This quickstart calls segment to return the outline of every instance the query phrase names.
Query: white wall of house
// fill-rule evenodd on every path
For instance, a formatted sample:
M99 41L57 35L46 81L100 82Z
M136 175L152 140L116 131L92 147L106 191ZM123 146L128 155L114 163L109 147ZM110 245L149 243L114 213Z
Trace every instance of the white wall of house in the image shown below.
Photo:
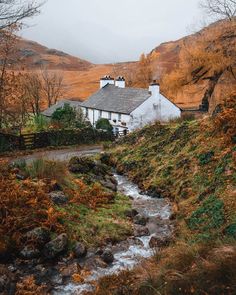
M95 127L97 122L100 118L108 119L112 126L119 129L119 131L127 127L130 121L130 116L125 114L114 113L114 112L101 111L94 109L87 108L87 110L83 107L82 109L84 113L89 120L91 124Z
M93 126L96 126L97 121L101 118L108 119L112 125L115 131L121 131L127 128L131 131L136 129L141 128L148 124L158 121L166 122L172 119L176 118L181 117L181 110L174 104L162 95L160 91L159 85L154 84L149 87L150 97L134 110L130 115L111 112L87 108L82 108L82 110ZM107 80L103 83L108 83L113 84L115 80ZM123 83L120 87L124 87Z
M166 122L172 119L181 117L181 113L180 109L161 94L160 95L160 90L158 85L153 85L155 86L150 86L149 90L152 95L143 103L136 109L131 113L131 118L130 122L128 126L131 131L140 128L144 127L146 125L156 121Z
M156 107L158 110L158 116L157 120L161 121L162 122L168 122L169 120L181 117L181 110L173 103L160 93L160 86L158 85L152 85L149 87L149 91L153 94L151 95L156 97L158 102L157 103Z

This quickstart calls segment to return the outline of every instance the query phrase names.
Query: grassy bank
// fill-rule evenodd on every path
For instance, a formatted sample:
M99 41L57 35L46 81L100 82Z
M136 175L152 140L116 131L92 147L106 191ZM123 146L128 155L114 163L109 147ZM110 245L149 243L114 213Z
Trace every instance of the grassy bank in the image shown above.
M199 121L182 122L165 125L156 124L145 128L132 134L115 145L108 151L105 160L116 166L119 171L126 174L144 190L154 197L167 197L172 200L174 211L173 218L176 225L175 238L169 247L158 252L152 260L144 264L142 268L121 275L112 279L104 278L98 287L97 294L233 294L235 290L236 226L236 200L235 196L236 174L236 149L233 136L236 132L234 125L221 129L212 118ZM229 135L228 130L233 126ZM111 286L110 281L115 282ZM105 290L112 290L110 293ZM127 287L122 289L122 285Z

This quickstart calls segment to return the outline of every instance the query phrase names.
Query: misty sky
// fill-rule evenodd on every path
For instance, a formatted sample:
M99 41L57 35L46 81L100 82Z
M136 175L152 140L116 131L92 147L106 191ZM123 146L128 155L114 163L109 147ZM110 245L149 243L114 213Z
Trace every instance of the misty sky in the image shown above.
M142 52L149 52L160 43L180 38L191 32L187 29L201 20L201 12L198 4L199 0L48 0L46 4L43 6L41 15L34 18L27 23L31 25L21 33L23 37L36 41L50 48L55 48L95 63L109 63L122 61L137 60Z

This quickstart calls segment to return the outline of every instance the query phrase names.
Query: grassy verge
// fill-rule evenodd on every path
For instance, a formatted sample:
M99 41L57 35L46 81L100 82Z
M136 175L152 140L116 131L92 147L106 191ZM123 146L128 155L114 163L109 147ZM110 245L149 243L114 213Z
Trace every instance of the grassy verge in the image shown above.
M176 227L175 239L169 248L162 250L151 261L147 262L146 267L127 274L116 277L116 286L109 285L109 278L104 278L100 283L97 294L123 294L234 294L236 280L234 271L236 252L236 203L235 193L236 175L236 149L234 144L225 137L224 133L215 128L213 121L208 119L203 121L175 122L163 126L158 123L131 134L107 151L106 160L116 166L119 171L125 173L144 190L156 197L168 197L173 201ZM127 286L123 291L119 291L121 285ZM115 290L110 293L106 293L109 288Z
M100 246L109 242L114 243L124 239L131 234L131 227L126 218L124 214L126 210L130 209L130 202L128 198L124 196L117 194L113 202L109 204L104 205L100 208L92 209L84 205L71 204L63 208L57 207L57 210L62 213L66 217L61 220L65 226L70 236L74 238L74 240L79 240L83 242L86 246Z

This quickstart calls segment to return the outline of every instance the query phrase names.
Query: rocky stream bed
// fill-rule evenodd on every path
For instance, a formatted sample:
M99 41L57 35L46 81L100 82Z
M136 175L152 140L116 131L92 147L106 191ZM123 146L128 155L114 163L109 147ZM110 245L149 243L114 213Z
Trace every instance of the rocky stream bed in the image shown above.
M52 259L51 262L35 259L25 260L17 259L11 264L7 265L8 273L8 285L9 294L14 294L14 285L11 289L11 275L18 272L23 276L34 274L37 283L44 283L49 287L50 293L56 295L83 294L87 292L93 292L95 284L99 278L117 273L123 270L132 269L144 259L151 257L159 248L168 244L171 238L173 231L173 226L170 221L171 211L169 200L154 198L140 192L138 186L128 180L126 176L119 175L114 171L112 178L116 180L116 189L121 193L129 197L132 203L132 209L126 213L128 218L132 219L133 234L125 240L115 244L107 243L104 247L95 249L86 249L83 244L78 243L76 249L77 253L76 257L65 257L62 255L56 262ZM45 255L52 258L51 249L59 248L63 249L64 244L66 244L67 236L62 234L46 244L46 251ZM77 284L72 280L72 276L78 274L82 274L80 280L80 275L78 275ZM64 160L60 153L59 159L67 162L68 154ZM41 233L43 238L47 239L46 233ZM56 153L52 153L54 160ZM74 152L72 156L77 156ZM29 160L33 159L32 155Z

